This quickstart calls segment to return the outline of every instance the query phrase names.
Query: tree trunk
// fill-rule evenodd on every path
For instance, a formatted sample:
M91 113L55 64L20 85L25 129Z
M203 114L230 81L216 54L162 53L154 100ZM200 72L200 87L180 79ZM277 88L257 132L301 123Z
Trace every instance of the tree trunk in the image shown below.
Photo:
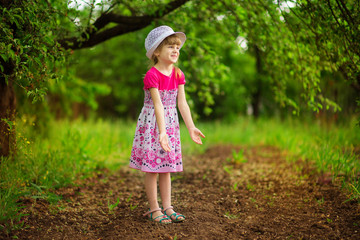
M16 140L15 136L15 122L16 102L16 98L15 93L13 87L13 76L15 65L13 61L6 62L0 57L0 63L3 67L4 71L0 73L0 156L8 156L13 153L15 153ZM10 0L0 0L0 5L4 8L10 8L15 5L14 1ZM4 75L9 76L8 83L6 83Z
M5 79L2 76L0 79L0 156L9 156L9 154L13 153L15 149L15 145L16 141L15 136L15 125L16 99L11 79L6 85Z
M251 103L253 110L253 114L255 118L258 118L260 114L261 95L262 83L263 69L261 55L261 51L255 44L254 47L256 62L256 68L257 72L256 77L256 89L253 93L252 96Z

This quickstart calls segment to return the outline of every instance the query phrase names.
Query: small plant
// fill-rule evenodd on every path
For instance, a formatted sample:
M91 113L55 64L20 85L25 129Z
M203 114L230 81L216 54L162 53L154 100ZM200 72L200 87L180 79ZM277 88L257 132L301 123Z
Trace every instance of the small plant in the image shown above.
M113 213L113 211L118 205L120 201L118 196L116 203L112 204L111 205L109 199L108 201L108 205L109 213Z
M358 179L353 181L353 183L349 183L346 185L344 184L349 191L350 193L347 200L345 202L349 201L356 200L360 203L360 178Z
M238 191L238 182L235 182L232 186L232 190L237 191Z
M250 183L247 183L246 187L248 189L246 190L253 191L255 190L255 186Z
M224 166L223 168L225 172L227 172L230 176L232 174L233 166Z
M131 198L132 198L132 194L130 194L130 196L125 200L127 203L130 202Z
M327 222L330 223L334 222L333 221L332 219L328 218L327 217Z
M230 212L226 212L224 216L229 219L236 219L240 216L234 214L230 214Z
M232 155L234 163L237 164L246 163L247 161L247 160L244 156L244 149L240 149L237 153L236 150L232 150Z
M130 210L132 211L137 208L138 205L134 205L130 204Z
M316 200L319 205L322 205L324 202L324 198L322 197L323 198L319 199Z
M184 177L181 175L171 175L171 180L172 182L178 180L178 179L182 179Z
M276 196L276 194L275 194L272 196L268 195L264 196L264 200L265 199L269 200L267 202L268 206L272 207L274 204L274 200L275 202L274 196Z

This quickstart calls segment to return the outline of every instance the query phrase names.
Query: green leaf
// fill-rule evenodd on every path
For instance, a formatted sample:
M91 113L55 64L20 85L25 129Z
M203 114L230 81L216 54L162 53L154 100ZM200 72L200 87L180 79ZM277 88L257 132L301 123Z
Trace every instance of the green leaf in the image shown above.
M3 59L6 63L8 60L8 58L6 54L0 54L0 55Z

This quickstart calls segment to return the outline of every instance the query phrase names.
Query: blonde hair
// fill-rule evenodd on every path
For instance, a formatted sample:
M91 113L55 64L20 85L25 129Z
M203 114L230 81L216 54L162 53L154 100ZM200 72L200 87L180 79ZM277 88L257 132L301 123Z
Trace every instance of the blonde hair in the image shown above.
M154 55L155 51L161 51L162 48L166 45L176 45L180 46L181 44L181 40L177 35L173 34L165 38L156 49L153 54L151 58L152 64L152 66L156 65L158 62L158 60L155 54ZM180 78L181 76L181 71L179 68L175 66L175 70L176 78Z

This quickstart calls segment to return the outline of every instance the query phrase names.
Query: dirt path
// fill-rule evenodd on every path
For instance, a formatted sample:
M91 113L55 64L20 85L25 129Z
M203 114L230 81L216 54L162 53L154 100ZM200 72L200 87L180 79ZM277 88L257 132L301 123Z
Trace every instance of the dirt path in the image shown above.
M237 164L231 160L233 148L238 151L241 147L223 146L211 147L204 155L184 159L185 173L173 175L173 204L178 211L187 216L185 223L162 225L145 220L141 215L146 209L142 174L136 171L125 169L114 174L104 173L88 180L79 187L67 188L58 191L65 198L56 205L50 205L44 201L27 200L25 211L30 214L25 220L27 228L14 234L20 239L187 239L360 239L360 208L357 202L344 202L347 198L330 182L321 178L304 163L289 163L285 160L286 156L280 150L270 147L258 147L245 150L244 155L247 162ZM108 205L115 203L119 197L119 205L110 212ZM8 239L4 235L0 239Z

